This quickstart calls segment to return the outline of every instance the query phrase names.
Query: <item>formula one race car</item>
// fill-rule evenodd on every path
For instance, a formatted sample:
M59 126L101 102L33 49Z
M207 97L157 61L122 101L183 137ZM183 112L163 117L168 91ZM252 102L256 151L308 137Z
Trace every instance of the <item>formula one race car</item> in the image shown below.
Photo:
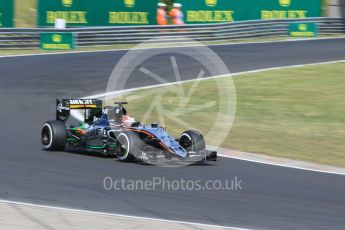
M41 141L44 149L49 151L72 150L90 151L104 155L116 156L120 161L129 162L134 161L135 159L147 161L177 160L198 162L201 161L216 161L217 157L217 152L206 150L204 138L200 132L192 130L183 132L179 138L175 139L156 123L148 124L142 124L129 115L123 105L128 102L115 102L116 106L108 106L102 107L102 101L95 99L65 99L61 100L56 100L56 120L45 122L42 128L41 135ZM84 121L76 126L67 126L66 122L70 115L70 110L81 110L84 114Z

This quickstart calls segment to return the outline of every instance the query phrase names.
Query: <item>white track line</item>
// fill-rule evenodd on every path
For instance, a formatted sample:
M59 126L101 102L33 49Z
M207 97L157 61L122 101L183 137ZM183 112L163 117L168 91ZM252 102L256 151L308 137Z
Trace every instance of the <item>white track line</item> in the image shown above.
M287 68L293 68L309 66L313 65L330 64L335 63L344 62L345 60L336 60L338 61L321 62L301 65L297 65L285 66L268 68L256 70L247 71L235 73L228 75L221 75L208 77L197 79L186 80L161 84L147 86L128 89L112 92L103 93L89 96L83 97L83 99L96 98L103 98L107 96L121 95L122 94L133 92L140 90L157 88L161 87L168 86L185 83L196 81L202 81L212 79L222 78L229 77L234 77L246 74L256 73L261 72L273 70L277 70ZM80 111L74 110L75 111L71 111L71 115L77 119L81 121L84 119L84 118Z
M9 55L1 55L0 58L24 57L36 56L57 55L73 54L94 53L98 53L115 52L132 50L139 49L137 50L148 49L167 49L171 48L188 47L196 47L200 45L184 45L182 46L177 46L179 47L174 46L158 47L138 48L132 47L134 48L107 49L83 51L70 51L66 52L44 53L27 54ZM296 42L310 41L321 40L328 40L345 39L345 37L324 37L320 38L308 38L294 39L290 39L274 41L265 41L249 42L235 43L237 42L232 43L216 44L202 44L199 46L206 46L210 47L215 46L231 46L240 45L261 44L277 43Z
M128 215L119 214L113 213L102 212L90 211L78 209L67 208L44 205L41 205L23 202L12 201L0 199L1 203L32 207L39 208L51 209L63 211L74 212L97 215L102 215L115 217L131 219L143 220L156 221L168 223L171 223L187 225L192 225L202 227L218 228L236 230L251 230L253 229L248 229L235 227L216 225L208 224L204 224L192 222L184 221L170 220L157 218L143 217Z
M230 156L222 154L218 154L219 157L221 157L233 159L250 162L268 165L280 167L282 167L294 169L307 171L314 172L330 174L337 175L345 176L345 170L344 168L344 172L331 171L327 170L321 170L305 167L294 166L287 164L280 164L262 160L255 160L242 157ZM308 163L310 162L305 162ZM293 161L292 159L291 161Z
M320 62L307 64L297 65L284 66L268 68L260 69L256 70L246 71L230 74L224 75L220 75L208 77L197 79L193 79L167 83L148 86L134 88L123 90L112 92L103 93L89 96L83 97L83 99L90 98L101 98L114 95L127 93L136 91L140 90L156 88L173 85L191 82L196 81L203 81L213 79L223 78L230 77L234 77L247 74L256 73L267 71L284 69L293 68L303 67L317 65L332 64L336 63L345 62L345 58L344 60L331 61L325 62Z

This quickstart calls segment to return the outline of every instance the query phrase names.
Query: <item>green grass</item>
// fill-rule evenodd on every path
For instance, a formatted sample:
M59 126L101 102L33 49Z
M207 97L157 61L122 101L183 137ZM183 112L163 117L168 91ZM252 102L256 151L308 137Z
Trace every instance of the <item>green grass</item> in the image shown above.
M345 166L345 78L344 74L345 68L345 62L335 64L317 65L299 68L292 68L238 76L233 79L237 90L237 107L236 118L231 131L226 137L222 147L263 154L294 159L334 165ZM138 91L127 95L123 99L129 100L128 110L137 116L138 120L141 120L154 99L161 96L163 109L152 113L147 122L160 120L158 114L174 116L180 111L178 105L187 99L178 97L173 86ZM179 115L181 119L207 133L217 115L218 104L199 113L187 112ZM215 80L201 81L189 104L191 107L213 101L219 102ZM176 135L186 128L170 119L165 117L164 122L170 132ZM220 90L224 90L231 84L232 78L224 78L216 80L221 84ZM191 87L192 83L185 83L179 86L187 93ZM208 138L207 142L212 144L215 138Z

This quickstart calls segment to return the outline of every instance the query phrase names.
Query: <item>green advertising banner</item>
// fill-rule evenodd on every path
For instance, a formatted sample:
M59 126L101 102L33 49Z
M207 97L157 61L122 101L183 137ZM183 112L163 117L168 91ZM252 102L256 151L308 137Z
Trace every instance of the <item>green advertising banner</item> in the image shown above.
M315 23L293 23L289 24L289 35L292 37L316 37L318 33L317 24Z
M229 22L233 21L250 20L256 20L260 19L264 20L271 19L301 18L314 17L321 17L321 0L230 0L179 0L175 2L183 3L182 10L184 14L184 19L186 24L201 23Z
M0 0L0 27L13 27L14 25L13 19L14 17L14 0Z
M38 26L53 26L55 21L57 18L66 20L67 26L87 26L136 25L145 25L156 24L156 18L157 4L158 0L104 0L100 1L90 0L38 0Z
M41 33L40 43L40 47L41 49L50 50L70 50L75 48L75 37L73 33L60 33L56 32L58 33Z
M53 26L56 18L65 19L68 26L95 26L140 25L156 25L157 4L158 0L104 0L100 1L90 0L38 0L38 26ZM296 18L321 17L321 0L174 0L182 4L182 11L184 14L184 21L186 24L205 23L214 23L248 20L258 20Z

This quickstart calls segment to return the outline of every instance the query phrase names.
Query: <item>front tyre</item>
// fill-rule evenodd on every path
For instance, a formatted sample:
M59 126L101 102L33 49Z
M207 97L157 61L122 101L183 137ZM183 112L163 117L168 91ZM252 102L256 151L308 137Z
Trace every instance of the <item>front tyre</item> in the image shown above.
M179 144L188 152L198 152L203 151L207 148L206 147L205 141L203 136L199 131L193 130L189 130L182 133L179 139Z
M124 162L133 162L139 155L143 145L143 143L139 137L135 132L127 131L126 132L122 132L117 135L116 142L115 152L117 157L119 161Z
M45 150L54 151L59 151L64 150L66 144L67 136L67 131L65 123L61 121L49 121L45 122L42 128L41 133L41 142Z

